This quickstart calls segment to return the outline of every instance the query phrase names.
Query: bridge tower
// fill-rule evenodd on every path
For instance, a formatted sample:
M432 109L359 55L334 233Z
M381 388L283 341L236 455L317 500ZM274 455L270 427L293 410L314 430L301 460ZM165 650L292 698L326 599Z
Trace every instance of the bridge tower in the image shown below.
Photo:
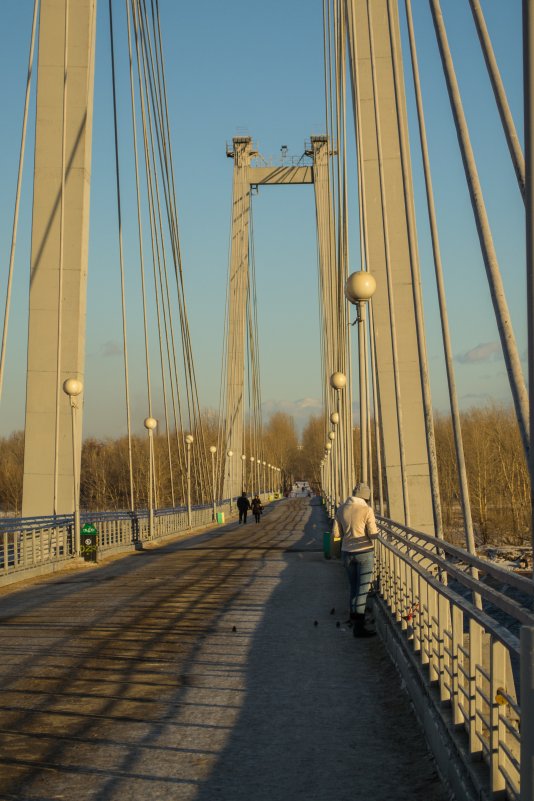
M423 332L416 330L416 296L421 294L415 224L412 177L409 158L407 117L397 3L386 0L345 0L347 20L354 113L359 165L362 184L361 198L367 267L376 277L377 291L373 298L373 310L380 412L388 496L388 514L393 519L405 522L418 530L435 534L429 464L432 457L427 448L421 365L426 359ZM401 474L401 446L404 452L405 483Z
M235 137L232 142L232 149L227 155L234 159L231 245L228 298L226 396L225 452L224 465L223 498L229 498L240 494L244 488L244 465L241 457L244 446L245 384L244 386L247 299L249 284L249 227L251 186L313 183L312 167L306 166L251 166L251 159L256 155L251 137ZM234 456L227 457L230 450Z
M23 516L71 512L73 508L73 473L72 438L69 400L62 390L63 381L70 376L83 381L84 362L93 96L96 14L96 0L41 0L40 20L31 263L23 500ZM80 460L81 429L79 425L76 448Z

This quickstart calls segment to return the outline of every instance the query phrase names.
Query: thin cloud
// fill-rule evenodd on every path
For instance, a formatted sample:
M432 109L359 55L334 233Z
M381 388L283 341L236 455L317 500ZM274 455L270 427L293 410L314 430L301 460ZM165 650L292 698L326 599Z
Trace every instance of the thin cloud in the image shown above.
M486 343L482 343L471 349L463 353L456 356L456 360L462 364L470 364L497 361L501 359L502 355L500 345L497 341Z
M105 358L109 358L123 355L123 350L122 346L119 342L112 340L107 341L100 346L100 355Z

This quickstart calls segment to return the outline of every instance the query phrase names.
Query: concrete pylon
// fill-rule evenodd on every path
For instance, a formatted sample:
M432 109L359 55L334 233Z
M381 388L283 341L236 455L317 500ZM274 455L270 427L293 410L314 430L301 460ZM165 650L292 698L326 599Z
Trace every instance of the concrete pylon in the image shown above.
M345 0L355 119L362 184L362 201L368 268L376 277L377 287L373 300L377 368L379 376L379 396L388 497L389 517L401 521L405 519L405 503L409 512L409 524L414 528L434 534L431 487L415 317L414 293L422 291L413 278L407 227L407 213L413 215L413 187L411 182L404 188L400 142L400 130L408 141L406 102L402 77L401 48L397 3L386 0ZM403 491L399 429L403 432L407 497ZM398 385L401 401L399 408L395 383L393 349L395 335L398 355ZM399 93L394 93L393 52L397 53L397 70L400 80ZM396 332L392 334L391 317L396 321ZM388 268L390 272L392 292L388 291Z
M253 152L251 137L234 138L232 155L234 160L233 183L233 201L230 268L228 292L227 365L226 388L226 453L231 450L234 457L228 458L225 453L225 469L223 491L223 498L234 497L246 489L244 477L247 461L242 460L244 437L244 382L247 297L249 278L249 242L250 188L249 173L251 157Z
M343 392L336 392L330 385L331 374L337 371L347 373L350 359L348 331L347 304L339 280L332 280L332 275L339 276L339 268L337 256L336 228L330 179L330 159L333 154L328 138L324 136L312 136L310 142L313 159L313 170L316 211L319 270L323 281L331 284L325 300L329 307L326 317L329 321L324 333L331 346L325 356L325 374L323 378L328 400L328 409L336 411L339 416L335 440L332 444L332 454L340 468L335 474L334 498L337 504L343 502L349 495L355 483L353 453L351 394L350 384Z
M73 473L71 411L68 398L62 391L63 381L70 376L83 381L84 365L92 126L96 15L96 0L41 0L40 21L31 264L23 501L22 514L26 516L73 512ZM80 459L81 423L77 432L77 458ZM62 204L62 179L63 165L65 169L65 193ZM60 253L61 228L63 232L63 260ZM62 260L62 289L60 301L60 265ZM59 414L56 418L56 400L59 404ZM64 57L67 30L66 64Z

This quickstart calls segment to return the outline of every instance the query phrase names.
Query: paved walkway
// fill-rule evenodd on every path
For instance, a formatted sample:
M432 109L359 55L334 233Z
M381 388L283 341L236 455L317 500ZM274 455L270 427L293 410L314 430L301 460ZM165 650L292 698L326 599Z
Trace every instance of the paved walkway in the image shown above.
M324 520L322 508L304 499L282 501L265 515L260 525L228 526L74 573L70 572L0 594L0 798L38 801L345 801L446 801L446 797L395 673L378 639L357 641L343 624L347 616L347 593L341 564L324 560L320 549Z

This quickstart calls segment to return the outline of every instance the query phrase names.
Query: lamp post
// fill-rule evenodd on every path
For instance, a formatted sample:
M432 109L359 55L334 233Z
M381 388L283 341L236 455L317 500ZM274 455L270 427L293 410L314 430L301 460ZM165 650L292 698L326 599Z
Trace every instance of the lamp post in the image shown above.
M229 470L228 474L230 479L228 483L230 489L229 510L231 514L232 508L232 491L233 485L232 466L233 464L231 460L233 456L233 451L229 450L227 452L227 456L229 460Z
M193 436L190 434L185 435L185 440L187 451L187 502L188 522L188 526L191 530L192 526L191 505L191 446L194 440Z
M246 489L246 455L242 454L241 458L242 462L242 492L247 490Z
M215 455L217 448L212 445L209 450L211 454L212 468L212 490L213 512L213 519L215 522L216 516L216 500L215 471Z
M153 440L153 433L157 426L157 420L150 416L144 419L144 425L147 430L149 438L149 497L148 501L149 511L149 538L152 539L154 531L154 504L153 500L154 492L154 463Z
M268 490L266 484L267 484L266 477L266 461L262 461L263 469L263 492L264 494L268 494Z
M341 494L345 495L348 491L348 486L352 472L352 466L349 462L349 451L346 446L346 437L348 432L344 429L343 434L338 442L335 452L337 458L331 460L330 474L332 478L333 492L333 506L341 500ZM332 389L337 393L345 389L347 382L347 377L343 372L337 371L331 374L329 382ZM338 423L341 418L338 411ZM339 398L337 404L339 409Z
M77 379L73 378L69 378L63 382L63 390L70 399L72 432L73 477L74 526L74 534L73 541L74 551L76 555L80 555L80 514L79 501L80 487L79 464L77 457L77 425L76 412L79 407L76 400L83 390L83 383Z
M367 390L367 360L366 331L365 327L367 303L372 297L376 290L376 281L373 275L366 271L359 271L351 274L348 278L345 285L345 294L350 303L356 306L357 313L358 333L359 373L360 419L361 472L361 479L364 483L368 483L368 443L367 439L368 425Z
M325 452L327 457L329 457L329 470L328 493L328 510L330 514L335 505L336 491L336 484L334 472L334 461L331 457L332 443L328 440L325 445Z
M251 456L250 459L250 468L251 488L250 487L252 496L254 496L254 485L255 481L254 470L254 464L255 460L253 456Z

